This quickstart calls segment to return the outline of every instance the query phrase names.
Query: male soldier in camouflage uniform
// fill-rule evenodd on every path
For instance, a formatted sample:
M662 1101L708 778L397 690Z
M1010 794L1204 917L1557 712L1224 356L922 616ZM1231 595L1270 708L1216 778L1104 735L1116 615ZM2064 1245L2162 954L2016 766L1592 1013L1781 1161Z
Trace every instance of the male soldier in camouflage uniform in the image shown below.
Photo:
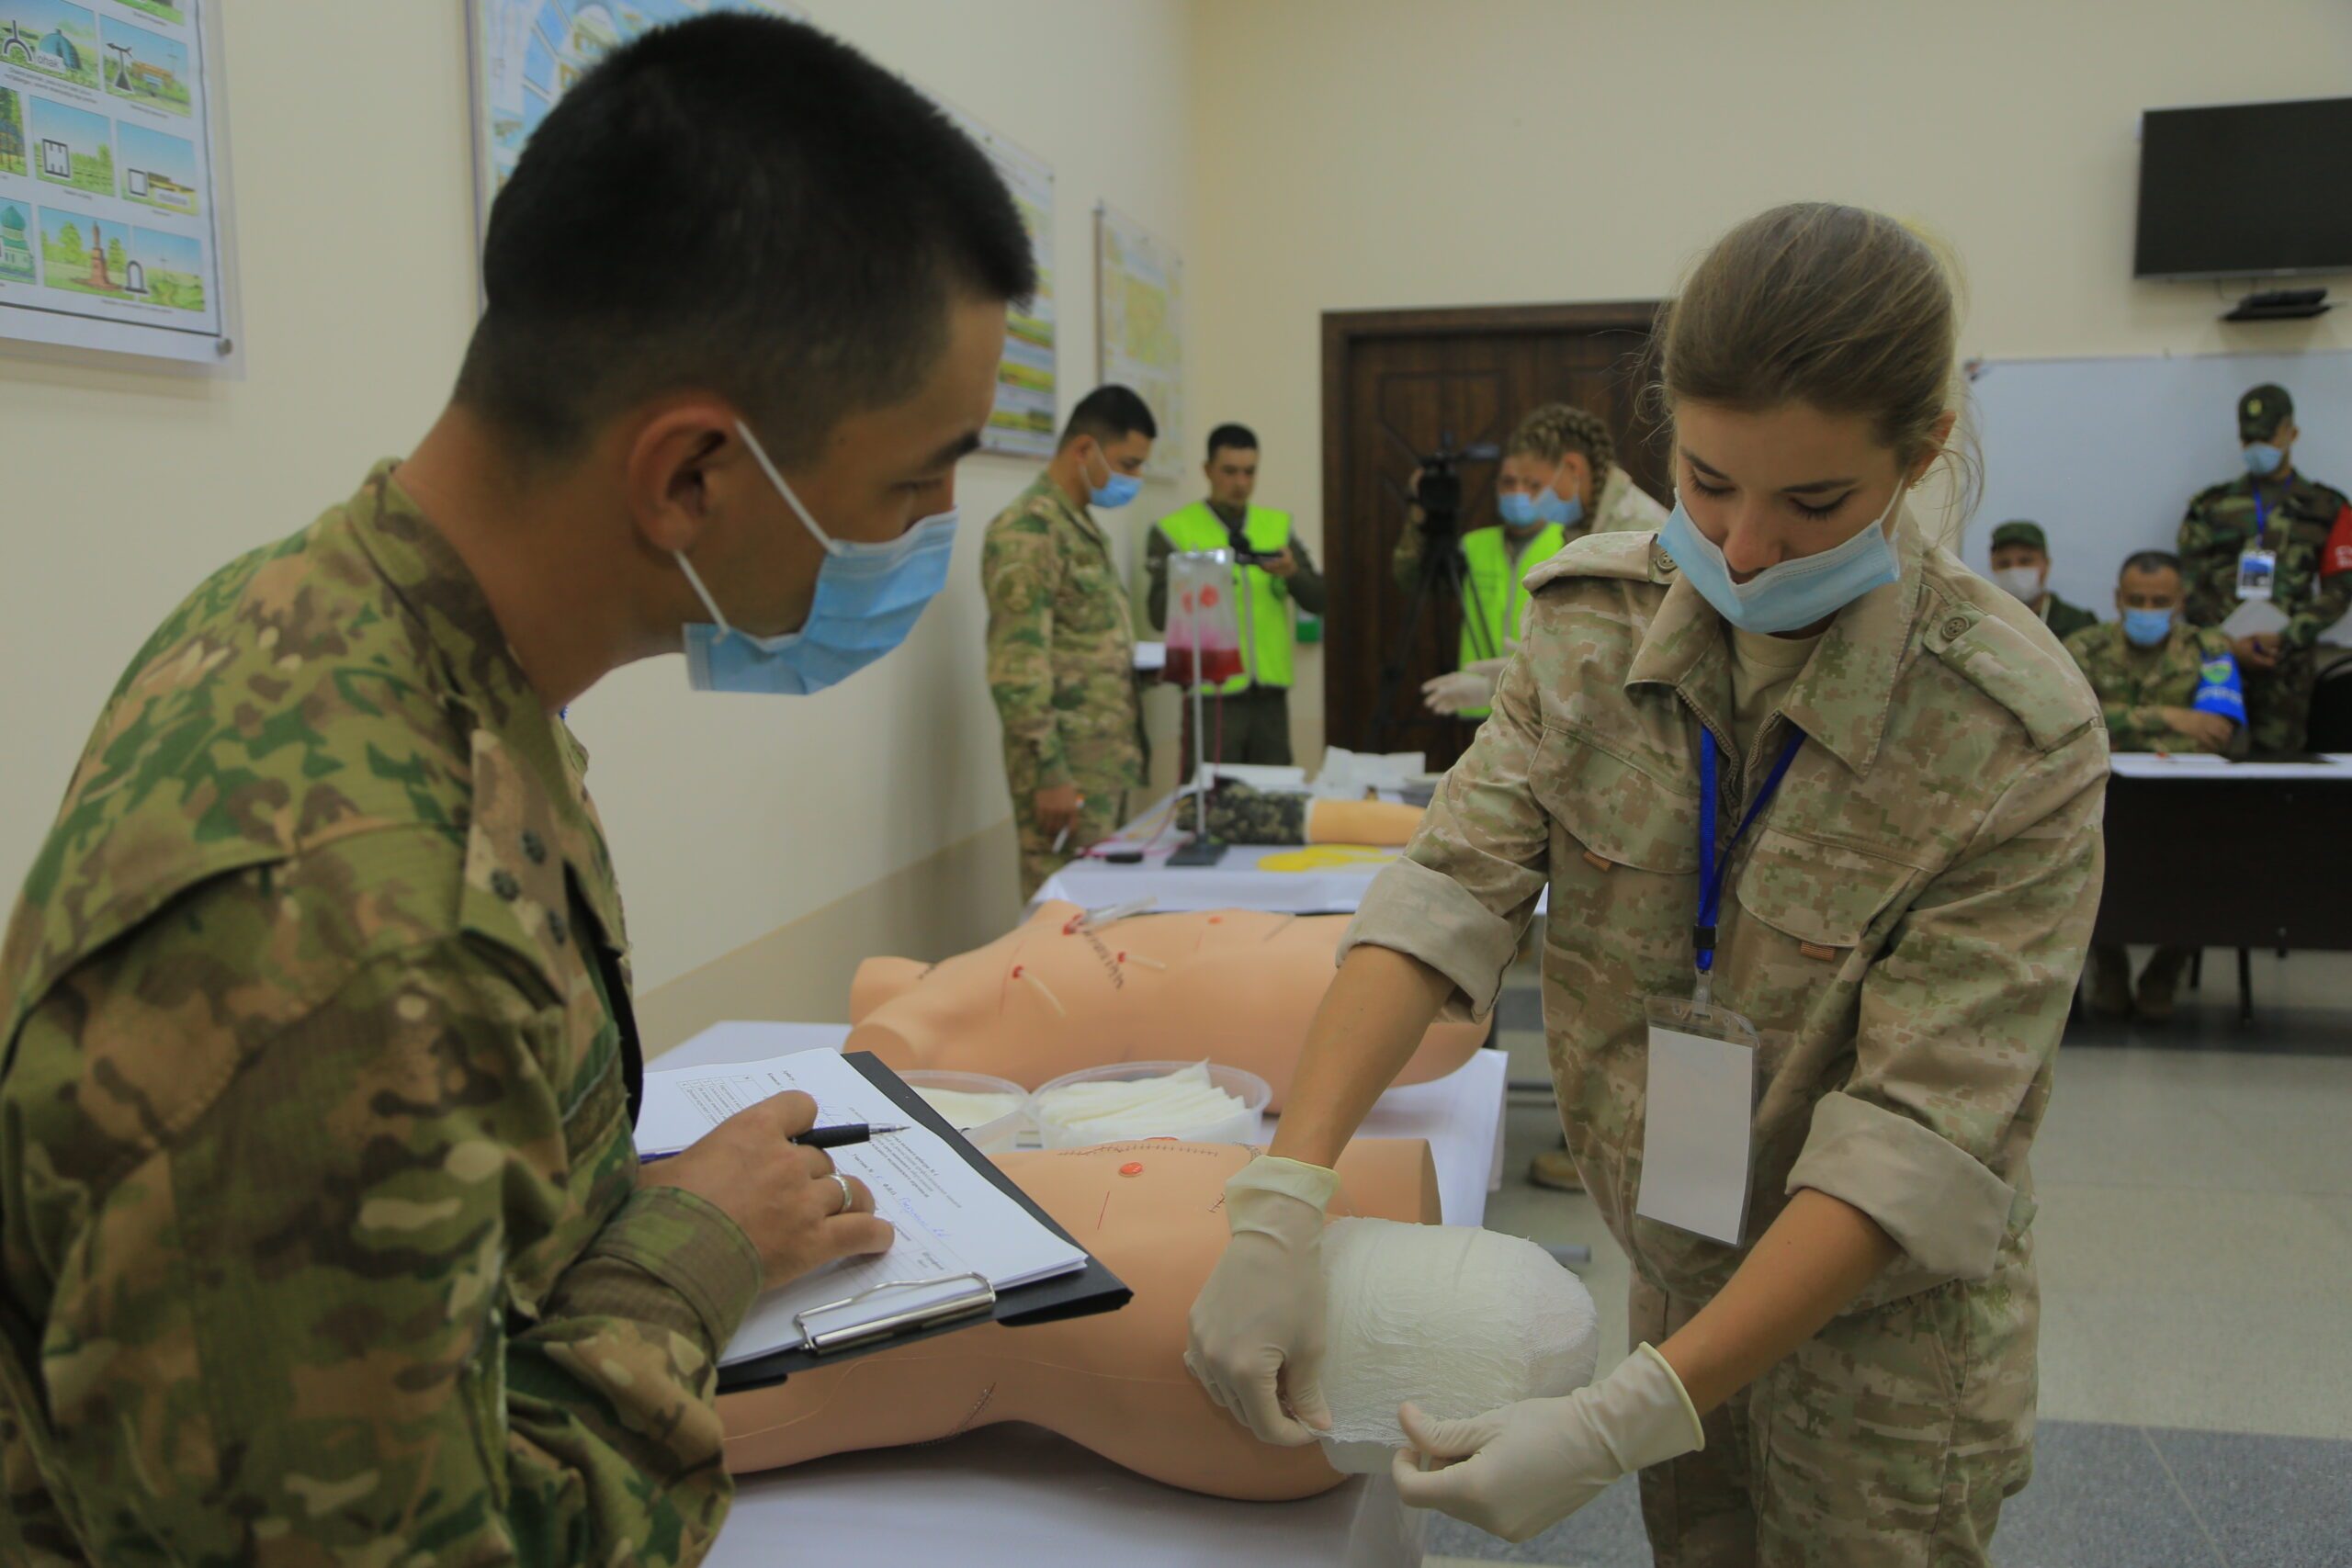
M806 620L822 560L747 434L758 424L805 503L844 538L879 543L952 500L952 462L986 423L1009 299L1035 283L1019 217L981 154L900 80L808 28L738 14L656 32L606 58L544 120L493 209L483 258L487 299L452 404L407 461L379 464L346 503L218 571L159 626L105 706L0 952L0 1561L10 1564L695 1563L728 1511L715 1364L759 1288L891 1240L859 1186L789 1140L816 1112L805 1096L777 1096L660 1166L640 1169L630 1137L641 1074L615 870L559 707L617 664L671 650L703 612L678 563L689 555L747 633L774 637ZM653 283L608 241L631 224L732 242L678 249Z
M2001 523L1990 535L1990 579L2027 604L2063 643L2080 630L2098 624L2097 615L2088 609L2072 604L2048 587L2049 550L2045 533L2038 523L2021 519Z
M1126 793L1143 783L1140 707L1136 686L1132 613L1108 537L1088 506L1122 507L1132 500L1158 429L1148 408L1131 389L1114 385L1097 389L1076 405L1048 467L987 527L980 570L988 606L988 677L1002 727L1006 769L1018 836L1022 896L1025 901L1072 855L1110 834L1123 818Z
M2251 749L2256 755L2302 750L2316 669L2313 649L2318 637L2352 609L2352 507L2342 491L2296 473L2290 459L2297 431L2287 389L2267 383L2246 391L2238 401L2238 427L2248 472L2195 497L2179 529L2178 548L2187 581L2186 618L2192 626L2219 626L2239 607L2240 560L2250 549L2276 552L2272 601L2286 621L2282 629L2234 637L2233 649L2244 675Z
M2241 756L2245 752L2245 704L2229 638L2214 628L2186 626L2177 620L2184 592L2178 558L2164 551L2141 551L2125 559L2115 598L2120 619L2076 632L2065 644L2100 701L2112 751L2203 752ZM2090 948L2090 1007L2109 1018L2128 1016L2136 1007L2125 948L2101 943ZM2154 953L2139 981L2136 1006L2140 1017L2154 1024L2170 1021L2178 977L2195 954L2191 947L2165 947Z

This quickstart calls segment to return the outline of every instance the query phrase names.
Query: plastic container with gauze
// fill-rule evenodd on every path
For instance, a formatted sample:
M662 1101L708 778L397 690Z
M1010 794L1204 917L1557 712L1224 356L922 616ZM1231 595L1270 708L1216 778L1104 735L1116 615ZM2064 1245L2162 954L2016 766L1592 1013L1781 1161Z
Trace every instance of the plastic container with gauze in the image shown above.
M1271 1097L1271 1085L1255 1074L1212 1063L1129 1062L1063 1075L1039 1088L1028 1106L1044 1148L1082 1147L1104 1143L1167 1137L1199 1143L1254 1144L1260 1141L1263 1111Z
M905 1071L902 1078L982 1154L994 1154L1012 1151L1027 1123L1025 1089L1013 1081L982 1074L931 1069Z

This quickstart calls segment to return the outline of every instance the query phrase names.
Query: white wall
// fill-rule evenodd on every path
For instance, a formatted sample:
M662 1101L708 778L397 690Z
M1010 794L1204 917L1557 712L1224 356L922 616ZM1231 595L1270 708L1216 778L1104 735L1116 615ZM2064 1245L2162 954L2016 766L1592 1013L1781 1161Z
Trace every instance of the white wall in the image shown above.
M2341 95L2352 80L2352 7L2331 0L1783 0L1766 6L1708 0L1200 0L1194 10L1194 198L1193 409L1199 421L1243 420L1265 441L1261 494L1297 511L1311 536L1320 515L1318 315L1328 310L1659 298L1714 234L1763 206L1796 198L1845 199L1926 221L1962 254L1973 299L1966 351L1998 355L2119 355L2352 345L2352 323L2224 328L2212 288L2130 281L2139 111L2181 104ZM1303 742L1320 740L1319 654L1294 699Z
M350 492L375 457L407 450L442 403L473 316L473 240L461 0L239 0L223 7L249 376L242 382L202 382L0 358L0 882L13 890L38 844L100 702L153 623L209 570L247 547L288 533ZM982 457L961 472L964 520L951 589L904 651L839 693L808 701L688 698L681 662L663 660L620 673L573 707L627 890L641 984L658 985L1002 823L1009 810L982 665L977 548L982 525L1033 475L1030 464ZM809 0L813 18L1046 158L1057 169L1060 374L1072 397L1093 383L1091 206L1104 196L1182 245L1191 244L1187 18L1182 0ZM986 863L1012 894L1010 842ZM1154 485L1129 515L1166 509Z

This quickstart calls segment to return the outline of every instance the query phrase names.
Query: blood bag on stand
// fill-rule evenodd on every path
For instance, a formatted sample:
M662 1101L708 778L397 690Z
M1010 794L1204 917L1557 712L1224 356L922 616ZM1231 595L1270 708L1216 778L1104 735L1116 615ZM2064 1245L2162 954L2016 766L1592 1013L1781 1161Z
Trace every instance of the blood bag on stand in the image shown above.
M1170 579L1164 682L1187 686L1204 683L1214 689L1244 671L1234 599L1234 555L1229 549L1217 550L1175 553L1168 557Z
M1225 849L1209 832L1206 808L1210 771L1204 763L1205 732L1203 694L1245 673L1234 597L1235 555L1230 549L1174 553L1169 557L1169 608L1163 682L1189 687L1193 716L1192 840L1170 855L1170 867L1206 867L1217 864Z

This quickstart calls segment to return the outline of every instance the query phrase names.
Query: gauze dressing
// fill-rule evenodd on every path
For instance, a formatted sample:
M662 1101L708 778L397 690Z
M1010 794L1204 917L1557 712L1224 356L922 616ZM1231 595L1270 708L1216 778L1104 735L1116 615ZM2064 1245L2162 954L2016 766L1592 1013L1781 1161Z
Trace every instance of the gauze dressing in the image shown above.
M1581 1281L1533 1242L1481 1229L1412 1224L1377 1219L1338 1219L1326 1225L1320 1246L1327 1292L1327 1340L1321 1383L1334 1423L1323 1442L1330 1464L1345 1473L1384 1472L1407 1439L1397 1421L1397 1406L1408 1401L1434 1418L1465 1418L1521 1399L1562 1396L1591 1382L1598 1356L1598 1322L1593 1302Z

